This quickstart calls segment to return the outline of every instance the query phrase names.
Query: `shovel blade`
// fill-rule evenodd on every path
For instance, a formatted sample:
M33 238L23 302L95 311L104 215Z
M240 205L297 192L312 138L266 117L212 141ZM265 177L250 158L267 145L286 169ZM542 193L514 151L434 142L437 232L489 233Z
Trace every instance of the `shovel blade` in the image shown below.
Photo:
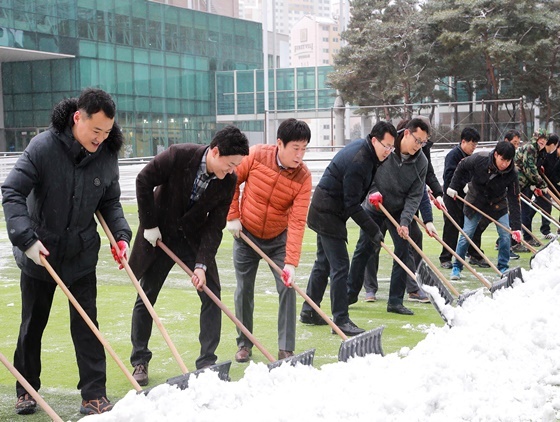
M481 291L485 288L480 288L478 289L477 289L463 293L457 298L457 304L458 306L462 306L465 301L470 297L475 294L479 291Z
M532 263L534 258L541 252L547 248L548 248L550 244L557 241L558 237L558 235L556 235L545 245L540 248L530 259L530 266L531 270L533 267Z
M207 368L201 369L171 378L166 381L167 384L178 386L177 387L182 390L188 388L189 381L191 377L198 377L198 375L208 370L212 371L217 372L220 379L224 381L230 381L229 372L231 365L231 361L227 361L225 362L213 365Z
M503 288L507 288L512 287L516 279L520 279L523 283L524 281L522 274L521 267L518 266L510 270L503 274L500 280L492 284L490 291L492 295L498 290Z
M339 349L338 360L344 362L346 362L349 358L359 356L364 356L367 354L377 354L384 355L381 344L381 337L384 327L384 325L375 329L367 331L347 340L343 341Z
M312 366L313 364L315 349L311 349L302 353L289 357L268 364L269 371L270 370L274 369L284 364L288 364L294 366L299 363L305 365Z
M432 286L437 288L439 293L444 300L446 305L452 305L454 298L444 284L433 271L424 260L422 260L416 272L416 281L420 288L424 285ZM450 326L453 324L449 321L435 299L430 292L426 291L430 301L442 319Z

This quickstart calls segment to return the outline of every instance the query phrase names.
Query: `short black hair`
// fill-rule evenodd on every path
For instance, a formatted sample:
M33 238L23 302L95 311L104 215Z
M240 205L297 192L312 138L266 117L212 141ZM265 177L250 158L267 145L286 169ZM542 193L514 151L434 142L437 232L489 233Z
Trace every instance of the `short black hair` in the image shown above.
M514 129L512 129L505 133L504 138L505 139L509 140L507 141L512 141L514 137L518 137L521 138L521 135L519 131Z
M369 135L370 140L374 137L379 140L383 139L386 133L388 133L396 139L397 137L397 131L395 127L390 123L386 121L379 121L373 126Z
M111 96L106 92L100 89L94 88L86 88L81 93L77 101L78 110L84 110L88 118L102 110L108 118L113 119L116 113L116 106Z
M551 134L548 139L546 145L558 145L559 139L558 135L554 134Z
M228 125L216 133L210 144L210 148L218 147L218 150L221 156L240 155L245 156L249 154L249 143L247 137L236 127L232 125Z
M462 130L461 135L461 141L464 140L468 142L473 142L477 143L480 142L480 135L478 131L475 128L471 127L466 127Z
M428 134L429 137L430 133L430 125L422 118L417 117L410 120L408 122L405 127L407 129L411 132L413 133L418 129L422 130Z
M283 121L278 128L277 133L277 138L281 140L284 146L293 141L299 141L303 140L309 142L311 138L311 131L309 127L306 122L294 118L290 118Z
M498 155L499 155L505 160L511 160L514 158L515 154L515 147L510 142L503 140L504 141L500 141L496 144L495 151Z

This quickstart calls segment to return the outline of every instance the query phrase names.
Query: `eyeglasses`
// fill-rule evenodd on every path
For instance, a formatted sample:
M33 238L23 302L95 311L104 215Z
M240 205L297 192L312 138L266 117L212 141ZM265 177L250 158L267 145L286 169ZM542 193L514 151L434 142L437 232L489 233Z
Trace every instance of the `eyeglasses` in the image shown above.
M379 143L383 146L386 151L393 152L395 150L395 146L393 145L384 145L382 141L378 140Z
M423 147L428 143L429 139L428 137L425 141L423 141L417 138L414 134L415 133L410 132L411 136L414 138L415 142Z

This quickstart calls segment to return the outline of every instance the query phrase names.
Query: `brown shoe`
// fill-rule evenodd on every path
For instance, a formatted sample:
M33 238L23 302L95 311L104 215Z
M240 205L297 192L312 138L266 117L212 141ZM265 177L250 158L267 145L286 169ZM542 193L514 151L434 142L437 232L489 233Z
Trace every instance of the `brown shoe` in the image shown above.
M290 357L294 356L294 355L293 351L281 350L279 350L278 355L278 360L281 360Z
M240 346L235 356L235 360L240 363L244 363L249 361L252 354L252 353L251 349L245 346Z
M148 364L139 364L134 367L133 376L140 386L144 386L148 385L149 380L148 373Z
M98 399L87 400L83 400L80 409L80 413L86 415L101 414L112 410L113 406L106 397L102 397Z
M37 404L34 398L28 393L25 393L19 396L15 406L15 410L17 414L24 415L32 414L36 412Z

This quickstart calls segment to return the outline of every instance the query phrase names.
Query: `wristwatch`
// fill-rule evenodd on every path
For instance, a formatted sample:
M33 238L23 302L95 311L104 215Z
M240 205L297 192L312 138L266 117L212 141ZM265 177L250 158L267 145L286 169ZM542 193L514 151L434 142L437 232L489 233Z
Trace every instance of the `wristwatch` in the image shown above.
M204 270L206 273L207 269L207 266L201 263L196 263L194 268L197 269L199 268Z

